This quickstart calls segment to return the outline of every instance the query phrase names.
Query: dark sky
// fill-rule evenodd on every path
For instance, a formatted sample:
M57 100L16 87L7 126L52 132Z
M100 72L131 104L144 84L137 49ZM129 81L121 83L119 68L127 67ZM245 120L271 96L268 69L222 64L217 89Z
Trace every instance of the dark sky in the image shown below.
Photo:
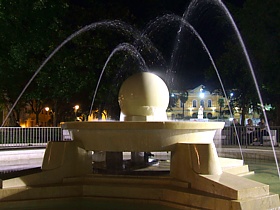
M174 78L176 79L174 85L179 89L188 89L206 83L204 73L211 65L209 58L196 38L188 32L186 32L181 38L177 53L174 58L173 65L176 74ZM131 14L130 17L120 17L117 12L110 15L115 15L115 19L120 19L127 18L123 21L135 26L140 30L144 29L149 23L157 17L167 14L174 14L179 16L183 15L190 2L189 0L178 0L175 2L168 0L147 0L141 1L137 0L133 1L126 0L116 1L110 0L99 2L111 8L128 8ZM228 30L223 21L219 20L220 16L216 9L211 9L211 5L206 5L201 12L201 14L198 14L191 23L199 33L214 58L220 54L223 47L223 43L222 40L227 36L226 34ZM173 54L173 50L176 44L178 27L173 27L177 24L171 24L168 29L159 29L156 36L152 37L151 40L163 55L170 67L171 64L170 58ZM72 0L72 2L83 7L90 7L90 1L84 0ZM224 2L239 7L241 7L245 0L228 0Z
M173 85L177 89L186 89L193 88L201 84L213 86L221 87L216 81L209 81L205 80L205 71L212 65L209 57L202 47L201 43L188 31L182 34L178 48L173 61L173 71L177 73L174 76L175 81ZM218 9L206 4L206 6L197 12L197 16L189 21L199 34L205 43L214 61L223 51L224 43L223 43L232 32L232 28L229 24L225 24L225 18ZM189 1L178 1L177 5L172 2L168 4L164 1L160 4L156 6L158 7L157 13L153 14L148 8L152 8L155 6L150 3L133 6L133 11L140 17L146 17L146 23L158 15L162 15L166 13L173 13L181 17L189 4ZM176 35L178 29L173 30L171 25L166 33L159 33L157 37L152 41L158 44L160 50L164 55L168 63L171 63L170 59L173 53L172 50L175 47L177 38ZM228 0L224 3L231 6L242 7L244 0ZM166 39L163 37L169 37Z
M172 70L176 72L174 86L175 89L186 89L193 88L201 84L208 86L212 86L209 88L214 88L220 87L218 80L214 81L213 80L209 81L205 78L205 73L212 65L210 58L196 37L188 31L185 31L182 35L180 41L178 51L174 60L174 66ZM211 55L210 55L214 61L221 55L224 49L224 42L231 36L232 32L232 26L228 23L226 23L226 19L219 9L215 8L210 5L206 5L205 8L199 9L194 14L195 17L189 21L196 30L204 42ZM234 6L240 7L243 5L244 1L226 1L230 3L234 2ZM175 36L174 41L176 42Z

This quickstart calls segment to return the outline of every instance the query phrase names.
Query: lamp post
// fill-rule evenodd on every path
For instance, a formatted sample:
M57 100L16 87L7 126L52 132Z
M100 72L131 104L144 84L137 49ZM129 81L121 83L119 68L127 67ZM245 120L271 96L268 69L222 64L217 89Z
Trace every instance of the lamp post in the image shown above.
M49 107L45 107L45 111L47 112L47 118L48 122L47 120L46 125L49 125L48 121L49 123L49 118L48 114L50 109Z
M222 114L222 108L224 107L225 101L224 103L224 98L220 98L219 97L218 102L220 109L220 119Z
M46 112L48 112L53 116L51 116L53 123L52 121L53 125L51 126L56 127L56 119L55 112L48 107L45 107Z
M75 118L76 121L77 119L77 112L79 108L79 105L76 105L72 108L74 108Z
M188 92L186 91L182 93L181 93L179 97L180 100L182 104L183 111L182 116L183 114L183 121L184 119L185 113L184 112L185 104L188 99Z

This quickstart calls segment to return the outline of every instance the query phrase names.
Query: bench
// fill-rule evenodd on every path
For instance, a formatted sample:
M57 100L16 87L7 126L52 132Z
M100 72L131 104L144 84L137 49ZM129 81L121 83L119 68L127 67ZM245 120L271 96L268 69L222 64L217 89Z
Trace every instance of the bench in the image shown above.
M272 141L274 146L278 146L277 137L276 139L277 135L277 130L271 130L271 135ZM270 136L268 135L264 135L263 138L263 145L266 146L271 146ZM261 144L260 143L258 140L257 142L253 142L253 145L257 146Z
M63 141L67 141L72 140L69 130L64 130L64 128L62 132L64 133L62 133L63 139Z

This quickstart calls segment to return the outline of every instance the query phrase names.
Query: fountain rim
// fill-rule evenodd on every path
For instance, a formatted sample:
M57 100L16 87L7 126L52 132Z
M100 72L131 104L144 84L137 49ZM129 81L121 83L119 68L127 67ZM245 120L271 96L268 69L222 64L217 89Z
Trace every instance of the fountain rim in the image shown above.
M156 129L179 130L188 130L192 129L199 130L207 130L220 129L224 128L225 122L210 122L188 121L134 121L90 121L82 122L74 121L72 122L62 122L61 125L62 129L71 130L75 129L84 130L82 129L89 130L87 129L96 130L110 130L114 129L121 130L126 130L130 129L133 130L143 130L141 129L150 130Z

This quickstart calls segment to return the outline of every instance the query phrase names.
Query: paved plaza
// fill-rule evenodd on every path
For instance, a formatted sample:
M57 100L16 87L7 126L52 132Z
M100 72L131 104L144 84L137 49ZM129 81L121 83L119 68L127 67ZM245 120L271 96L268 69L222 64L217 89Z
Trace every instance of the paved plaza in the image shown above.
M35 148L31 149L22 149L4 150L0 150L0 173L6 173L16 171L41 167L44 154L46 148ZM275 154L278 160L280 160L280 147L274 147L274 152L271 147L257 146L249 146L247 147L242 147L242 153L244 160L251 159L264 160L275 161ZM240 149L236 146L229 146L225 147L217 148L217 151L220 157L225 157L242 159ZM162 160L166 160L170 159L170 152L155 152L153 158ZM130 153L124 153L124 159L128 159Z

